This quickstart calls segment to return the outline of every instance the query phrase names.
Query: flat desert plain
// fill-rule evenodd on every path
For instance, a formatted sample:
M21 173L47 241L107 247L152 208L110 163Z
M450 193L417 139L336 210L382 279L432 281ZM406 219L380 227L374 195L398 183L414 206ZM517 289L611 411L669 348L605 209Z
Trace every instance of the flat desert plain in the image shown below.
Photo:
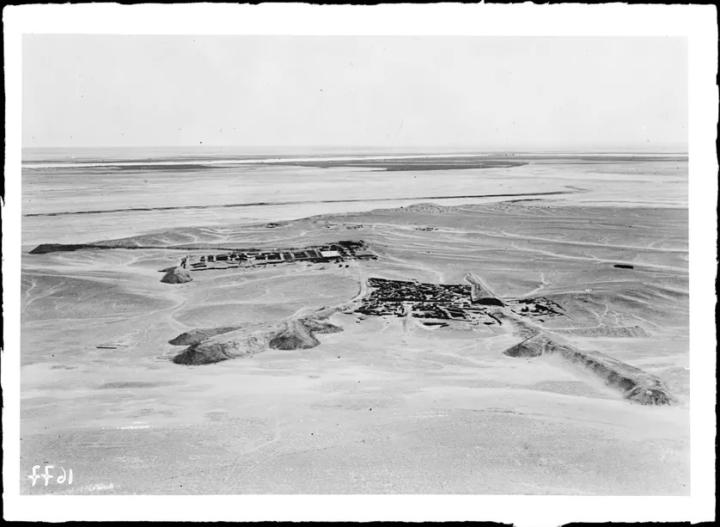
M447 206L427 203L266 223L167 228L113 242L118 248L23 254L21 467L50 463L73 470L73 485L32 486L23 473L22 492L95 494L378 493L669 495L689 493L687 208L665 204L613 204L598 191L596 202L538 199ZM515 358L502 353L524 339L515 323L429 325L409 316L371 316L346 308L364 295L369 278L461 285L468 272L480 277L503 300L543 296L562 308L561 316L535 318L532 324L577 350L597 351L662 380L673 401L667 405L640 404L625 398L620 388L586 367L555 354ZM184 332L225 326L258 327L323 309L338 332L317 334L318 346L295 349L257 348L250 354L209 364L185 365L171 361L186 348L168 342ZM268 248L309 246L341 240L363 240L378 259L323 263L299 262L192 273L192 282L163 284L161 270L177 264L184 251L163 248L177 246Z

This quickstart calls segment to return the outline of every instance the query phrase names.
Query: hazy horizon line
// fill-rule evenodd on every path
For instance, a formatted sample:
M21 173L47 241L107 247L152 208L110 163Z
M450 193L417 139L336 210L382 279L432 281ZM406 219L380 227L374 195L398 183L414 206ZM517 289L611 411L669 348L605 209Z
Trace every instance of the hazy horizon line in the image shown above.
M412 145L398 146L370 145L273 145L202 144L198 145L93 145L81 146L77 145L67 146L37 146L22 146L21 150L58 150L131 149L237 149L259 150L264 149L285 150L319 150L323 149L332 150L390 150L394 151L413 150L421 150L425 151L438 150L449 151L456 150L471 151L481 153L586 153L592 152L601 153L665 153L688 154L689 149L687 145L683 146L676 145L658 146L650 148L640 148L636 146L592 147L581 148L575 147L565 149L561 148L517 147L510 148L467 146Z

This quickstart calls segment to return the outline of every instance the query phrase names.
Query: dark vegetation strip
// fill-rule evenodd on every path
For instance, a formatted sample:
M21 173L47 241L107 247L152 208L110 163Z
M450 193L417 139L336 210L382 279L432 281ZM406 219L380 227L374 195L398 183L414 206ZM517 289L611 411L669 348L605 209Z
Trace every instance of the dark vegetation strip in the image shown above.
M258 202L212 205L192 205L157 207L144 207L117 209L78 211L68 211L44 213L32 213L24 214L25 217L36 217L91 214L98 214L132 212L149 212L156 211L202 209L223 208L234 208L258 206L289 205L296 205L321 203L379 202L417 200L435 200L506 197L553 195L572 194L578 190L567 190L565 191L555 191L528 193L515 193L468 195L438 196L408 197L373 198L367 199L363 198L353 199L289 201L279 202Z

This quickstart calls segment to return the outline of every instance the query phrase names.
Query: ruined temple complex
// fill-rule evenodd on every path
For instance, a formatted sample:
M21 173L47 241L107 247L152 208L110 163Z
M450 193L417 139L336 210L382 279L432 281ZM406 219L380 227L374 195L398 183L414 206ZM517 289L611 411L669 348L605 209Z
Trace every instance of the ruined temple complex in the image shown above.
M192 271L261 266L297 262L320 263L340 263L350 260L366 260L378 258L368 248L364 241L350 241L346 240L322 245L308 246L300 248L279 248L265 249L249 248L225 249L221 252L194 252L182 258L180 267Z

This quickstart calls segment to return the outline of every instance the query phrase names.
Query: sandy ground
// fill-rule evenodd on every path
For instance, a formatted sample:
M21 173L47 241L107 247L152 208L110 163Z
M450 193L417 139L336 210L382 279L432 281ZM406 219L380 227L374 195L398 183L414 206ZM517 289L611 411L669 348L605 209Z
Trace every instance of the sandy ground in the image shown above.
M183 285L161 284L159 269L176 263L178 254L160 250L122 250L23 255L22 380L22 467L49 463L74 469L73 486L32 487L22 474L23 493L423 493L656 495L689 493L687 210L681 207L598 206L605 198L598 186L595 203L523 202L444 209L432 206L353 213L300 220L273 229L257 226L181 229L145 236L168 243L192 240L248 246L292 246L344 239L364 239L379 253L379 260L345 266L292 264L253 271L205 271ZM187 367L168 360L183 349L166 342L187 329L284 318L303 307L335 305L351 298L367 275L455 284L469 271L479 274L502 296L554 295L569 305L574 315L551 326L579 347L600 350L662 377L678 401L671 407L649 407L630 403L590 374L552 358L516 359L501 353L519 340L510 330L429 329L401 320L338 314L332 319L344 332L319 336L322 345L309 350L273 351L211 365ZM648 337L619 338L572 335L568 330L626 326L641 325ZM616 269L615 263L632 263L633 270Z
M78 243L132 235L153 230L180 227L191 228L304 218L315 215L398 207L417 203L419 197L475 196L505 194L530 194L538 192L568 192L553 199L565 205L584 205L610 203L614 206L687 206L687 161L652 161L595 163L550 159L510 168L389 172L355 167L325 168L280 166L215 168L211 170L158 171L104 170L23 170L23 243L29 245L44 243ZM507 197L441 199L436 203L456 205L507 200ZM131 208L150 209L102 214L66 214L58 216L28 216L33 215ZM161 207L195 207L161 211ZM221 207L228 204L246 204L240 207ZM348 199L361 201L342 202Z

